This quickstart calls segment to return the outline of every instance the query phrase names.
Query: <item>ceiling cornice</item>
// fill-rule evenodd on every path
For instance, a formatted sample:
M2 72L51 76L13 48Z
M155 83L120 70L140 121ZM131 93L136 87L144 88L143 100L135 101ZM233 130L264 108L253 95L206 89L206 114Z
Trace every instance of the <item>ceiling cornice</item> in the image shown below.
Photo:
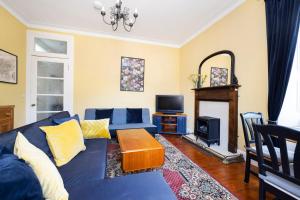
M245 2L247 0L238 0L237 3L231 6L218 15L198 31L190 37L181 43L175 44L158 41L156 41L141 39L134 38L119 36L115 36L105 33L97 32L93 32L77 30L72 28L64 28L39 24L35 24L30 22L27 20L21 15L16 12L5 3L1 0L0 1L0 5L3 7L11 14L15 17L28 28L45 30L66 33L82 35L91 36L95 37L106 38L125 41L140 43L145 44L155 45L168 47L173 48L180 48L191 41L195 38L200 34L208 29L228 14Z

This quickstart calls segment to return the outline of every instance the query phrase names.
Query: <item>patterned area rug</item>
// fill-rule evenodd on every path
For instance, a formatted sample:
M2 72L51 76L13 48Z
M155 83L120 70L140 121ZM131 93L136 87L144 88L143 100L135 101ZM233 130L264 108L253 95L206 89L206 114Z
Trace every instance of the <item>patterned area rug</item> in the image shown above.
M153 170L150 171L158 171L162 173L166 181L170 186L173 191L176 195L179 200L201 200L199 199L212 200L237 199L226 189L222 186L214 179L198 166L194 163L188 158L179 150L167 141L163 136L157 135L157 139L165 148L165 162L162 168ZM107 177L112 178L116 176L121 176L129 174L125 173L121 170L121 155L119 146L117 142L112 140L111 144L109 144L108 152L107 169Z

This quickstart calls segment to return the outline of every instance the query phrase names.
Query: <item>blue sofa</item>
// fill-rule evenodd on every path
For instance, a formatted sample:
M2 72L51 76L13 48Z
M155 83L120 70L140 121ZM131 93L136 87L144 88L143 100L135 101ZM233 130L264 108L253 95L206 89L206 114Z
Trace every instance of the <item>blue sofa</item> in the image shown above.
M137 129L142 128L146 130L151 134L154 136L157 132L157 128L155 125L151 124L150 117L150 113L149 109L145 108L142 109L142 117L143 123L127 123L127 112L126 114L127 109L125 108L114 108L113 111L112 120L111 118L112 123L109 127L110 132L112 137L116 137L116 130L131 129ZM96 110L106 110L108 109L96 108L90 108L85 110L85 117L83 117L87 120L95 120L96 118Z
M106 139L91 139L89 140L85 140L86 150L80 153L67 164L57 168L62 177L65 187L69 193L70 197L69 200L95 200L101 199L110 200L161 200L177 199L161 174L157 172L151 172L125 176L109 179L105 177L106 169L106 163L108 140ZM70 117L69 112L61 112L41 121L21 127L6 133L0 134L0 145L6 147L9 151L13 152L15 139L18 131L22 132L25 137L33 144L45 152L54 163L53 157L49 149L44 133L40 131L39 126L55 125L52 120L63 118Z

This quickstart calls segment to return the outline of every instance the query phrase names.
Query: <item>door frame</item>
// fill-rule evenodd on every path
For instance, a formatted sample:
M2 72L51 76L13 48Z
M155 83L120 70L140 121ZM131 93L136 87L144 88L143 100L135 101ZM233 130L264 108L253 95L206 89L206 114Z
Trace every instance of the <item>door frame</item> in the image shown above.
M33 56L38 57L46 57L58 59L63 59L67 60L70 76L70 82L69 86L70 90L68 93L68 98L70 101L70 111L69 109L70 114L73 114L73 105L74 97L73 99L74 89L74 39L72 35L59 34L44 32L29 30L27 30L27 43L26 56L27 60L26 61L26 85L25 114L26 124L34 122L31 119L31 110L32 112L31 105L31 75L32 71L31 66L33 62ZM35 52L33 48L34 46L34 38L36 37L65 41L67 42L67 53L68 54L64 55L49 53L41 53Z

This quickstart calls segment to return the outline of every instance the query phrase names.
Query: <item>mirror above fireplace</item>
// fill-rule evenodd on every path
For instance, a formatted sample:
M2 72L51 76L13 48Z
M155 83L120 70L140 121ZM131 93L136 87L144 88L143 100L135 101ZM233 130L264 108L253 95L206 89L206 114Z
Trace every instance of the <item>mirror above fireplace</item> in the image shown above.
M200 64L198 73L202 76L200 77L206 77L204 82L202 83L201 87L217 87L231 85L237 85L238 81L235 75L235 58L234 53L228 50L223 50L214 53L205 58ZM198 83L198 88L200 87L200 83Z

